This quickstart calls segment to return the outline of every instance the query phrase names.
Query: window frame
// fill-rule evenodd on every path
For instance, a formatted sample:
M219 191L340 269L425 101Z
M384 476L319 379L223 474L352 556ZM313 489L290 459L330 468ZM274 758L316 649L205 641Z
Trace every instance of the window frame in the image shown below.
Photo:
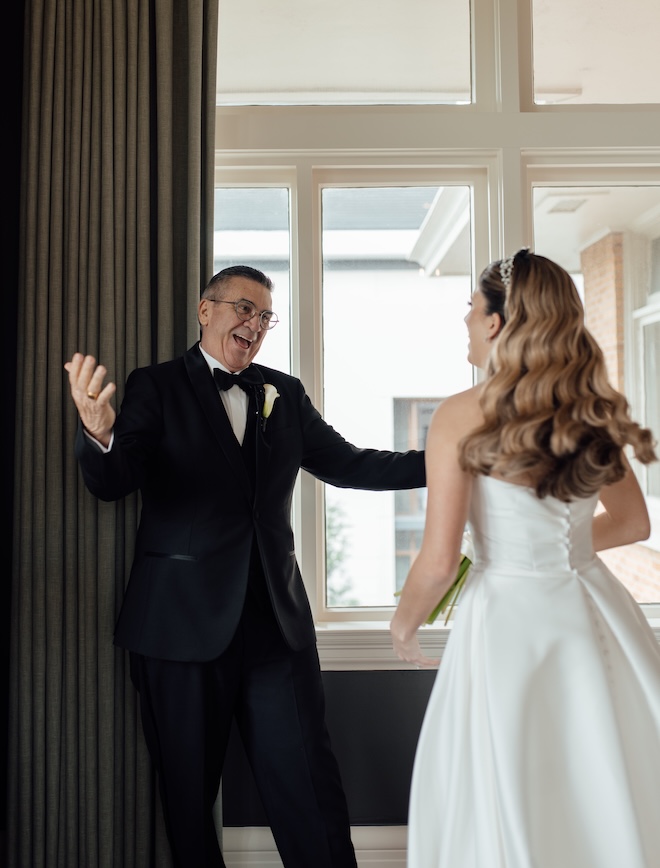
M646 424L645 405L645 386L648 373L644 360L644 347L643 328L648 325L660 325L660 293L654 293L659 297L649 299L648 303L633 312L634 332L635 336L634 341L635 374L634 405L640 412L637 417L642 424ZM649 496L646 483L647 473L645 466L635 467L646 499L652 526L651 535L644 545L660 552L660 496Z
M471 190L472 274L478 273L492 258L498 239L493 237L492 227L496 225L491 209L497 193L492 155L471 159L467 165L456 166L453 159L442 164L421 159L412 167L402 167L392 162L391 157L375 166L372 155L344 166L343 156L327 154L323 166L303 166L298 160L290 167L280 166L275 174L281 179L287 178L290 184L292 251L291 262L293 315L292 320L292 372L301 378L314 405L323 413L323 360L321 210L322 191L329 187L436 186L440 184L468 186ZM392 607L328 608L325 603L325 501L323 484L302 473L294 499L294 527L304 579L316 623L353 622L381 622L391 617ZM225 172L216 168L216 183L227 186L231 178L236 185L255 186L264 174L247 170ZM300 287L307 285L311 270L311 293L300 292ZM311 219L300 216L311 206ZM303 189L307 192L307 201L301 203Z
M291 192L292 371L303 380L312 400L322 410L321 308L320 191L321 185L363 177L372 182L415 179L435 170L434 183L446 172L480 171L488 179L481 195L474 194L473 230L477 239L472 272L476 275L487 262L527 244L533 247L533 185L660 183L660 105L536 105L533 101L532 73L531 0L472 0L473 77L474 102L463 106L243 106L216 108L216 179L223 183L288 185ZM296 494L294 530L326 668L410 668L394 659L383 615L367 621L326 618L318 604L322 560L322 486L303 473ZM431 627L421 630L423 645L436 657L451 628ZM660 639L660 605L644 607L649 619L658 618L656 629Z

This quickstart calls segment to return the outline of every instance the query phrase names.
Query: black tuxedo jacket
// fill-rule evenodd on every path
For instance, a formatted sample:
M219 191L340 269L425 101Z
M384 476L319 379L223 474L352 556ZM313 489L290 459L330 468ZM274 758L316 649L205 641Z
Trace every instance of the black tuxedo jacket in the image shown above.
M415 488L426 485L423 452L394 453L354 447L325 423L310 401L298 379L266 367L256 366L279 393L264 431L258 424L254 486L205 359L195 344L182 358L134 371L127 380L124 399L115 424L113 448L105 455L79 430L75 449L87 488L101 500L116 500L139 488L142 502L135 557L114 637L117 645L147 656L179 661L202 661L217 658L228 645L237 627L245 598L252 545L255 536L272 605L283 634L290 647L297 650L315 641L313 619L296 559L290 518L294 485L300 468L335 486L376 490Z

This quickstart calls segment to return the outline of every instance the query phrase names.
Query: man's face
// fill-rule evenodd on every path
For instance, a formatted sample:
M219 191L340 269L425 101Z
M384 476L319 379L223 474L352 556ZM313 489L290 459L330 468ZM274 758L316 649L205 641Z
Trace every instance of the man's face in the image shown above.
M265 287L251 279L236 275L212 294L214 300L201 298L198 308L198 316L202 331L201 344L202 348L232 372L240 371L250 364L259 350L267 332L260 326L259 313L265 310L271 310L272 298L270 291ZM243 321L238 317L234 305L224 302L234 302L239 300L248 301L253 304L257 312L251 320Z

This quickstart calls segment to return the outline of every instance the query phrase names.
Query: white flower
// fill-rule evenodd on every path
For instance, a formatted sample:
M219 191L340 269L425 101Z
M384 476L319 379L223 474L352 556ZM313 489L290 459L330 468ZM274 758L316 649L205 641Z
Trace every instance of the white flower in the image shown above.
M271 384L264 384L264 402L262 410L262 415L264 427L265 427L265 422L270 416L272 412L275 400L280 396L275 386Z
M475 556L474 549L471 537L470 531L466 528L463 535L461 547L461 554L466 556L471 562L474 562Z

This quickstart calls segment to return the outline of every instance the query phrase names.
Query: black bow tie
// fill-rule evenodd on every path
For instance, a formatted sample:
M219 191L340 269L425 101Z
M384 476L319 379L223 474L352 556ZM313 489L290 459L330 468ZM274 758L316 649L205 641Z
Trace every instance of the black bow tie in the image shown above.
M248 394L255 387L263 384L263 377L259 370L252 365L237 374L232 374L219 368L214 369L214 378L217 385L218 389L222 391L227 390L237 385Z

